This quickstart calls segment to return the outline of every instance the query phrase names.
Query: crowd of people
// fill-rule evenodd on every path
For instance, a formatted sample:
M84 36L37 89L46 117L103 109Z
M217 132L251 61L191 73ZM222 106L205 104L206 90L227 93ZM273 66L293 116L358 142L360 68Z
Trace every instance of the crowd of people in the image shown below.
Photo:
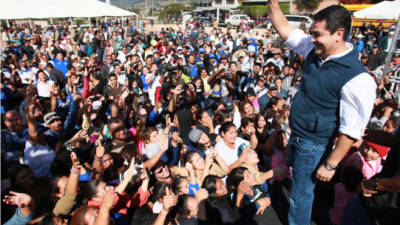
M286 217L293 200L288 195L295 172L290 155L289 139L293 137L291 111L297 93L307 90L315 92L320 88L303 86L303 70L309 58L304 56L302 46L293 49L294 38L283 37L274 29L262 31L240 27L236 29L214 28L207 32L201 23L194 21L181 28L164 27L158 33L138 28L128 21L124 28L117 22L110 24L103 23L93 28L73 28L67 25L52 26L47 28L25 26L14 24L3 26L3 38L8 43L1 51L1 101L2 223L12 225L33 223L42 224L117 224L282 224L293 223ZM371 116L366 109L368 132L358 137L359 131L348 131L355 140L350 150L337 168L334 179L322 186L332 188L332 206L326 209L330 224L344 224L362 208L361 204L346 208L361 189L374 195L379 181L373 179L389 161L398 177L400 159L392 153L399 150L399 146L390 148L393 142L381 143L372 132L392 137L397 135L400 122L398 87L389 77L397 74L395 69L381 77L375 77L371 72L383 66L395 28L369 25L352 29L348 40L358 52L357 56L376 84L376 97ZM311 129L326 132L323 114ZM400 64L400 53L398 48L389 66L394 69ZM295 29L296 34L318 36L315 31ZM396 193L400 189L398 185L389 190ZM369 222L375 219L367 209ZM329 128L337 129L338 123Z

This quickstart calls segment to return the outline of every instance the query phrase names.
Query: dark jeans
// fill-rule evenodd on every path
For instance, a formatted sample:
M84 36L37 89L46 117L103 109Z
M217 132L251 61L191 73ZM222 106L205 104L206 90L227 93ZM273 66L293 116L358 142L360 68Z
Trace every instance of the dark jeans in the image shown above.
M309 139L294 136L289 139L290 152L293 170L293 175L292 184L289 196L290 207L289 211L288 220L290 225L305 225L310 224L311 219L311 215L314 197L314 191L316 180L314 172L317 168L326 148L325 144L316 143Z

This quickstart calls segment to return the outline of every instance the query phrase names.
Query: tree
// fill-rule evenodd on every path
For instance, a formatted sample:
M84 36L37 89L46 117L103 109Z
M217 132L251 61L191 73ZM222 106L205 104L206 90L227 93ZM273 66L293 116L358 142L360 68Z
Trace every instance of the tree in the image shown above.
M247 15L251 17L262 16L267 16L268 14L268 6L260 5L255 5L253 6L240 6L239 9L240 9Z
M196 1L192 0L191 0L188 5L186 9L186 10L190 11L195 9L197 7L198 3Z
M137 14L140 14L140 12L138 8L132 7L134 8L129 8L126 10L133 12Z
M296 4L298 10L313 10L317 9L319 5L322 0L295 0L295 4Z
M237 8L241 9L246 15L247 15L251 17L262 16L262 17L267 16L268 16L269 12L269 10L268 6L264 5L253 5L247 6L249 5L243 6L243 5ZM280 7L285 14L288 14L290 11L289 7L290 9L289 3L280 3Z
M160 11L159 16L160 19L165 20L169 20L173 19L178 20L181 18L181 12L186 10L186 6L182 4L176 3L171 3L173 4L168 4L168 5L164 7L164 9Z

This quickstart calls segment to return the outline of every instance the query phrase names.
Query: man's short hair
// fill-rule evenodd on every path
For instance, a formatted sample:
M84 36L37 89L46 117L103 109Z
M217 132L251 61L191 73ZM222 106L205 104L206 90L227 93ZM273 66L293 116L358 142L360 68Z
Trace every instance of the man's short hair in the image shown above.
M326 21L326 26L325 28L332 34L336 32L339 28L343 28L344 30L343 40L346 40L351 28L351 15L349 11L345 8L343 6L337 5L333 5L321 10L316 14L313 17L314 21Z
M51 69L55 68L53 67L55 66L51 63L49 63L45 66Z
M108 75L108 79L110 79L112 77L116 77L117 79L117 75L115 73L111 73Z

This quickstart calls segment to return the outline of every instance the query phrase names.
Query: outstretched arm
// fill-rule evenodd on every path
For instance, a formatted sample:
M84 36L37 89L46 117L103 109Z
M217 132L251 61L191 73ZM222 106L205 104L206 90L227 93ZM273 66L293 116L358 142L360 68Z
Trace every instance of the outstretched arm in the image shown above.
M284 15L280 7L278 0L269 0L269 13L273 27L274 27L282 38L286 41L289 35L293 30L288 21Z

